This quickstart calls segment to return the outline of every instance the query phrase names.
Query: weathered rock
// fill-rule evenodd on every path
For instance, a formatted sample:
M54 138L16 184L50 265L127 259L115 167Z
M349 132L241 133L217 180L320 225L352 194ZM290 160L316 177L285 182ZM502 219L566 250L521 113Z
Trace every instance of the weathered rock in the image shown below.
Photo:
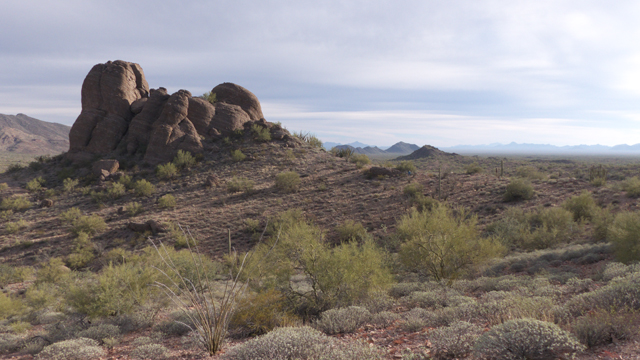
M92 167L92 171L97 175L101 175L102 174L102 170L106 170L108 174L108 175L116 172L119 168L119 164L118 160L112 159L107 159L109 160L102 159L104 160L99 160L94 163Z
M133 118L129 126L126 142L127 144L127 152L129 155L133 155L141 145L146 146L149 142L150 135L152 131L153 125L160 116L163 110L164 105L170 97L167 93L166 89L162 87L156 90L154 89L150 90L150 95L140 113Z
M118 60L113 62L95 65L86 77L82 87L82 111L70 131L70 152L86 152L94 154L108 154L114 150L127 130L129 122L133 116L130 105L137 100L148 96L149 87L144 77L144 73L138 64L131 63Z
M216 129L223 134L228 134L236 130L243 129L243 124L251 120L249 116L240 106L224 103L217 103L215 106L215 114L210 124L212 128Z
M193 97L189 99L188 110L187 118L192 122L197 131L200 135L207 136L209 132L210 128L211 122L215 114L215 107L210 103L206 100L197 97Z
M159 233L166 232L166 228L154 220L149 220L145 223L138 223L128 222L127 228L135 232L142 233L146 232L150 232L156 235Z
M200 139L200 137L191 121L187 118L189 99L191 95L187 90L180 90L172 95L163 106L163 110L158 119L153 125L153 130L145 153L144 160L152 164L171 161L175 156L178 150L188 151L192 153L201 153L203 148Z
M133 102L131 105L130 109L133 114L138 114L141 112L149 98L148 97L144 97Z
M217 187L220 185L220 180L218 176L214 174L212 174L208 176L204 184L206 188Z
M52 207L54 205L54 201L50 199L43 199L40 204L40 208L48 207Z
M98 179L101 183L102 182L106 181L110 174L107 170L102 169L98 174Z
M258 98L248 90L241 86L231 83L223 83L213 88L211 92L216 94L217 101L216 110L219 104L223 103L240 106L245 113L249 116L249 119L255 121L264 118Z

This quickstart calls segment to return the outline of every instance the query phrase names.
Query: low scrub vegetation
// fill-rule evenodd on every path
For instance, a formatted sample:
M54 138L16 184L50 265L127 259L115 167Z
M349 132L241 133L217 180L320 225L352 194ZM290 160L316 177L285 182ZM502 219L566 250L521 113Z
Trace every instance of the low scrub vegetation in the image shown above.
M514 179L507 185L506 190L504 194L504 200L508 202L512 201L527 200L531 199L534 194L534 190L532 185L528 181L521 179Z
M293 193L298 191L300 187L301 182L300 177L298 173L294 171L286 171L288 172L283 172L276 175L275 183L275 187L279 190L286 193Z

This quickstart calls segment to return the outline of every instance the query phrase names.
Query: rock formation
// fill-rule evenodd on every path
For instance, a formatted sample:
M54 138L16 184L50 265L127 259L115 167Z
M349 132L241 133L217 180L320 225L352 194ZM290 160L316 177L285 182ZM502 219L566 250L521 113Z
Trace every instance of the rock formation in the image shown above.
M165 88L150 89L141 67L137 64L118 60L94 66L84 80L82 88L82 111L70 131L70 146L68 157L73 160L88 160L96 156L140 155L144 161L153 164L171 161L179 149L196 154L204 152L201 139L214 138L243 129L246 123L256 121L266 123L257 97L245 88L231 83L223 83L211 89L218 101L213 105L203 98L193 97L188 90L180 90L170 96Z

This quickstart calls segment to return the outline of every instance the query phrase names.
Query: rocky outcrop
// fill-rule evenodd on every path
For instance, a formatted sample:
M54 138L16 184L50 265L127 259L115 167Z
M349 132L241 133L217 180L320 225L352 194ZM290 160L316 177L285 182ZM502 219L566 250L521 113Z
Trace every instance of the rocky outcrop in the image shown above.
M195 153L203 152L202 138L218 138L243 129L248 122L259 121L266 123L257 97L245 88L232 83L223 83L213 88L212 93L216 94L217 101L214 105L201 98L193 97L188 90L180 90L170 96L165 88L149 89L141 67L137 64L118 60L94 66L84 80L82 88L82 111L71 129L69 137L70 141L69 158L73 160L89 160L96 155L138 155L151 164L171 161L179 149ZM280 134L283 140L286 134Z

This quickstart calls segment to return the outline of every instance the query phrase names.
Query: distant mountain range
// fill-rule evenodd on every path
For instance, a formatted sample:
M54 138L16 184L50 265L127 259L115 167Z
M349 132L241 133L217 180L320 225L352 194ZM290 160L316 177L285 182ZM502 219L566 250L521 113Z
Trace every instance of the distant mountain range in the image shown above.
M23 114L11 115L6 115L0 114L0 151L24 154L43 155L48 154L53 155L68 151L69 147L69 135L70 127L65 125L47 122L36 119Z
M508 144L495 143L487 145L462 145L439 148L444 151L465 154L509 154L532 155L630 155L640 155L640 144L630 145L623 144L614 146L595 145L558 146L546 144L528 144L526 143L520 144L513 142Z
M327 142L323 144L325 148L329 149L333 148L342 149L350 149L359 154L363 154L371 156L380 155L404 155L409 154L421 148L418 145L399 142L385 149L384 150L376 146L369 146L369 145L357 142L343 145L336 143Z

